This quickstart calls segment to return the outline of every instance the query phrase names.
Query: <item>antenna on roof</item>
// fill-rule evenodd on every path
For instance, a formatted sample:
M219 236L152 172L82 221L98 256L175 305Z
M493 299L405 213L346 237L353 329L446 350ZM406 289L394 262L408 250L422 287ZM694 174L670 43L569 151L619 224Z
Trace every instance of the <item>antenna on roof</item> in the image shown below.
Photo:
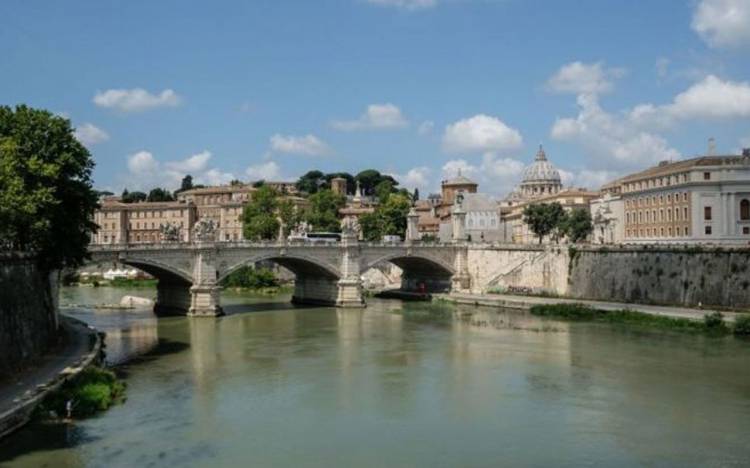
M711 156L715 156L716 152L716 142L714 137L710 137L708 141L708 155Z

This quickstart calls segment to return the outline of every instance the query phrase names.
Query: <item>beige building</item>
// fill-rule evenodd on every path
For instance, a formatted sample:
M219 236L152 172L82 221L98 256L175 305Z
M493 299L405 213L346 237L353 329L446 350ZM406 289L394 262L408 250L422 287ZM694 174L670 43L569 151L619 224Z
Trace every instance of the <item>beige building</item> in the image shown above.
M624 207L624 243L738 243L745 244L750 242L750 149L745 149L742 155L714 156L703 156L676 162L663 162L656 166L618 180Z
M245 204L252 199L252 195L257 189L249 185L238 184L232 185L197 188L181 192L177 196L177 202L156 202L122 203L118 197L110 197L102 201L101 207L95 214L95 221L101 228L91 241L96 244L111 243L160 243L162 226L178 226L180 231L179 238L184 241L190 240L191 230L196 221L203 219L212 220L218 228L217 240L225 242L230 241L240 241L244 239L241 217ZM298 196L286 195L300 209L308 205L307 200ZM294 185L286 182L277 184Z

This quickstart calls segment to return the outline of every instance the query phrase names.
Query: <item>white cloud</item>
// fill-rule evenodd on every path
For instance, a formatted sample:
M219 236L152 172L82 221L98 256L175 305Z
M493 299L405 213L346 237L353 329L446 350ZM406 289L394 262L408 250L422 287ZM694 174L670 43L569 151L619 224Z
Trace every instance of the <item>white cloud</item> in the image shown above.
M75 138L85 146L90 146L107 141L110 138L108 133L101 129L90 123L85 123L75 129Z
M437 5L438 1L436 0L365 0L369 3L374 5L394 7L406 10L417 10L431 8Z
M124 112L139 112L155 108L164 107L176 107L181 103L182 99L172 89L167 89L156 95L149 92L141 88L135 88L131 89L110 89L103 92L97 92L92 101L99 107L115 109Z
M281 171L279 165L273 161L267 161L267 162L251 165L246 169L245 173L252 181L263 180L277 180L281 179Z
M421 167L416 167L409 170L404 174L391 173L390 175L396 179L399 183L399 187L407 188L408 190L413 191L416 187L422 191L428 190L432 188L431 179L431 169L425 166L419 166Z
M644 127L657 125L663 127L668 126L679 120L702 119L717 119L750 118L750 82L735 82L722 80L714 75L709 75L699 82L694 84L686 90L675 97L672 103L659 106L651 104L642 104L635 107L629 112L629 118L633 123Z
M390 103L384 104L372 104L368 106L365 112L357 120L341 121L334 121L330 124L334 129L342 131L368 130L371 129L395 129L407 127L409 123L398 107Z
M303 136L299 136L275 134L270 139L270 145L272 150L280 153L297 154L315 156L326 155L332 152L330 147L323 141L317 137L311 134Z
M712 47L737 47L750 45L750 2L746 0L700 0L694 11L691 26L701 37L705 41Z
M624 74L624 70L616 68L605 68L601 62L587 64L577 61L562 66L548 81L547 84L548 89L555 92L579 94L599 94L606 93L612 90L614 86L612 79L620 77Z
M426 135L431 134L433 130L435 125L433 121L424 121L419 125L418 130L418 134L421 135Z
M172 171L183 173L197 173L203 171L206 167L212 155L209 151L205 150L204 151L194 154L183 160L179 161L174 161L165 163L166 168Z
M589 154L595 158L592 162L596 165L609 168L611 164L624 168L633 169L656 163L662 160L680 158L679 152L670 146L663 137L642 130L626 117L610 114L601 108L595 95L580 94L577 99L580 110L576 118L558 118L551 129L551 135L553 139L577 143L584 147Z
M463 159L450 160L442 166L443 179L450 179L460 174L473 180L479 184L480 191L498 195L506 194L512 190L520 181L525 164L521 161L510 158L501 158L492 153L486 153L479 164L475 165Z
M231 173L222 171L216 168L209 168L208 163L212 155L208 150L190 156L182 160L161 162L156 159L150 151L140 151L129 156L127 160L128 173L121 177L123 185L132 190L147 190L157 187L164 187L170 189L178 188L183 177L188 174L192 175L195 184L219 185L228 183L236 177Z
M522 144L522 138L519 131L506 125L503 121L495 117L480 114L469 118L458 121L445 127L443 138L443 149L449 153L472 152L504 151L519 148Z

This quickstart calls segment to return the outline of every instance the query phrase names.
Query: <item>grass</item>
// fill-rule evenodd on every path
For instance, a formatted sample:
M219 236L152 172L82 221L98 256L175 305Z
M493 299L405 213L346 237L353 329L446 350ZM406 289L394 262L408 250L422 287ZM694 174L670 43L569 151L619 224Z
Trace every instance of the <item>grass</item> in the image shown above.
M704 316L704 320L700 321L653 315L627 310L605 311L578 304L552 304L548 305L535 305L530 308L531 315L575 321L588 321L639 326L657 329L696 333L704 333L712 335L725 335L731 331L724 321L720 312ZM746 332L750 334L750 318L746 319L744 325ZM734 328L737 334L737 324Z
M125 383L118 379L113 371L95 366L90 366L82 371L79 375L62 385L59 389L48 396L36 409L38 417L45 418L55 413L58 417L66 417L66 402L71 401L73 405L72 416L76 418L83 418L91 416L112 406L124 400Z
M746 336L750 336L750 315L737 316L734 324L733 331L735 335Z

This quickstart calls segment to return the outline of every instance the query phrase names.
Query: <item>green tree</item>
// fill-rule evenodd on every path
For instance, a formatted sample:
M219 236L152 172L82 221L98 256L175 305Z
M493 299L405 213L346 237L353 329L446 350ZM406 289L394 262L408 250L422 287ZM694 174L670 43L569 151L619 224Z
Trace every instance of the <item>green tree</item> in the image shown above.
M361 188L365 195L371 196L373 195L377 195L376 187L384 181L388 181L391 183L391 187L394 188L398 186L398 182L391 176L382 174L378 171L373 169L369 169L360 172L355 176L355 180L359 182Z
M382 205L387 202L389 197L394 191L394 186L392 181L384 179L377 184L375 188L375 194Z
M350 173L344 172L336 172L334 173L329 173L324 176L325 184L321 187L327 188L331 188L331 181L333 178L340 177L346 179L346 194L353 194L356 189L356 182L354 177Z
M340 232L340 224L338 212L345 204L345 198L328 189L324 189L310 196L309 200L311 205L306 215L306 220L312 227L315 231L332 232Z
M147 200L149 196L145 193L140 191L129 192L126 188L122 193L121 200L124 203L134 203L143 202Z
M325 176L320 170L311 170L299 178L296 184L298 191L311 195L317 193L319 189L325 182Z
M265 185L266 184L265 180L261 179L256 181L255 180L252 184L252 187L255 188L259 188Z
M241 217L243 224L243 234L246 239L255 240L269 240L274 239L278 236L280 223L277 218L278 200L278 195L276 191L268 186L262 186L252 194L252 198L244 207Z
M545 236L550 234L555 228L559 227L565 216L564 210L560 204L556 202L549 204L542 203L540 204L531 204L526 206L523 211L523 220L537 237L540 244Z
M372 241L380 241L384 235L397 235L404 238L407 225L407 215L411 206L411 201L410 197L399 194L391 194L385 202L377 207L373 213L369 213L362 215L359 219L359 223L365 240Z
M283 234L286 238L302 221L302 214L290 199L286 198L281 198L278 202L277 210L279 219L280 219L283 229Z
M163 202L174 201L174 197L168 190L161 188L153 188L149 193L147 197L147 202Z
M48 268L77 267L85 260L91 235L98 229L92 220L97 204L97 195L92 186L91 175L94 164L89 152L75 137L70 122L49 112L21 105L16 107L0 106L0 248L37 252L42 265Z
M571 243L577 243L586 239L593 232L593 225L591 215L588 209L580 208L575 208L564 218L561 231L568 239Z
M418 188L415 188L413 193L412 200L415 202L419 200L420 198L420 194Z
M193 178L191 175L187 174L182 178L180 189L175 192L175 194L185 191L190 190L194 188L193 183Z

